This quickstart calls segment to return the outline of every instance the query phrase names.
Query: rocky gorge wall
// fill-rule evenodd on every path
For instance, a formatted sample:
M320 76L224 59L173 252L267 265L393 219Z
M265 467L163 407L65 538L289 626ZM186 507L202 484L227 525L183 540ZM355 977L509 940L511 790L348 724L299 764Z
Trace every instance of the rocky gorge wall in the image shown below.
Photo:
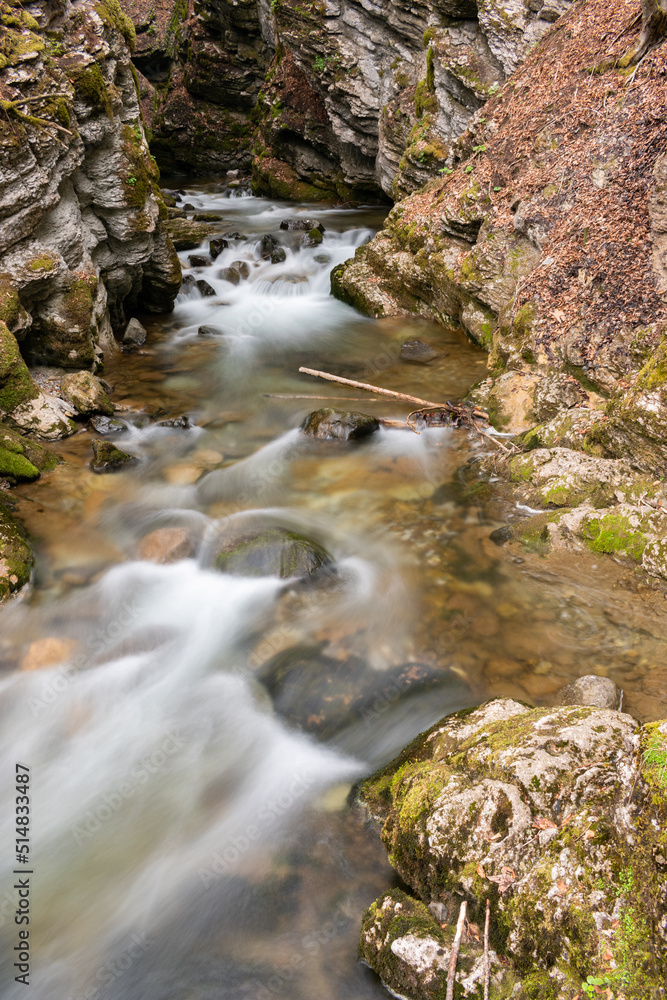
M124 8L136 26L138 39L134 60L142 79L143 106L153 129L152 149L167 168L206 171L252 167L255 190L293 199L396 197L416 189L450 161L452 143L464 131L472 115L496 92L540 37L569 5L568 0L534 0L528 5L510 0L431 0L409 5L398 0L389 2L260 0L198 0L191 6L187 0L124 0Z
M132 312L169 312L181 283L180 263L162 224L167 215L160 193L157 168L146 144L130 50L134 42L134 28L115 0L95 4L87 0L58 0L29 4L3 0L0 4L0 422L0 479L11 482L34 478L57 462L56 457L24 434L51 441L73 434L77 426L71 418L98 408L107 413L110 405L92 372L103 370L104 360L119 349L118 341ZM27 582L32 556L23 533L3 505L0 520L0 598ZM31 373L34 365L61 368L63 390L68 379L77 378L92 398L83 404L74 384L68 405L65 392L45 391Z

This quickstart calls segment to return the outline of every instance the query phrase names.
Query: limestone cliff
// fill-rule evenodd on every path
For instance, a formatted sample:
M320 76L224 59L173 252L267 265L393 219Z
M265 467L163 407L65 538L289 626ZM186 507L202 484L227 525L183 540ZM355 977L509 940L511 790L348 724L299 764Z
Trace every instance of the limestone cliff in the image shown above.
M0 416L47 439L71 433L71 425L52 398L47 399L32 381L25 362L45 363L71 369L93 369L102 365L105 354L116 349L113 331L122 327L133 309L158 312L170 310L180 284L180 264L160 222L166 213L157 186L158 173L147 147L130 56L135 30L115 0L94 4L87 0L58 0L27 5L1 0L0 94Z
M191 8L186 0L122 0L139 33L134 63L142 74L143 107L152 120L153 148L161 163L170 168L204 171L253 166L255 190L295 199L400 196L420 186L450 160L452 144L487 98L498 89L532 46L569 5L569 0L532 0L528 5L510 0L425 0L409 5L400 0L365 2L358 0L242 0L197 0Z
M568 444L609 456L629 455L634 465L662 475L667 450L664 441L667 412L667 356L663 339L667 317L665 270L665 193L667 178L664 146L667 46L656 44L639 64L625 68L623 55L641 30L638 5L630 2L611 8L601 0L579 0L534 50L497 96L491 98L458 142L456 162L420 191L395 206L382 233L332 276L334 291L367 312L386 315L408 311L463 326L471 337L489 350L492 378L481 395L498 426L516 432L538 424L530 442L553 444L569 435ZM573 441L564 416L573 404L581 408Z

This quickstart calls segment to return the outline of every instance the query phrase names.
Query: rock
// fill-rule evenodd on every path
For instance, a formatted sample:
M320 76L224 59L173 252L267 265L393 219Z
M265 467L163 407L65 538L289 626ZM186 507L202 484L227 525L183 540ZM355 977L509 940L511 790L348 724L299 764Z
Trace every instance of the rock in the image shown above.
M113 472L128 466L136 464L139 460L119 449L112 443L108 441L93 439L92 443L93 457L90 463L92 470L97 473L104 473Z
M136 318L132 318L126 326L122 339L123 345L139 347L145 343L147 336L147 331L143 326Z
M280 243L275 237L270 234L264 234L256 246L256 249L260 257L265 258L270 257L272 253L280 248Z
M403 343L400 350L400 357L404 360L412 362L425 364L439 356L439 352L426 343L417 339L413 339Z
M15 337L9 331L5 323L0 320L0 418L8 418L16 425L27 432L49 440L55 440L65 437L74 432L76 425L66 417L56 400L48 398L34 382L22 357Z
M198 328L198 336L218 336L223 335L225 331L222 328L211 325L203 325Z
M42 472L53 470L60 460L57 456L44 447L4 425L0 424L0 477L12 482L37 479Z
M282 220L280 224L280 229L290 231L306 232L310 234L313 230L317 229L321 235L326 231L324 226L321 223L314 220L307 220L295 218L291 219Z
M216 259L224 249L228 248L229 244L227 240L222 238L214 238L209 243L209 252L212 259Z
M313 576L320 571L334 566L331 557L322 546L296 533L280 527L266 528L256 534L234 539L222 546L215 559L215 567L225 573L244 576L276 576L283 579Z
M353 725L366 722L399 701L424 691L438 689L448 696L450 704L465 705L471 701L470 689L448 670L424 664L408 663L377 671L356 657L336 659L323 653L324 643L314 647L296 646L279 653L263 665L257 676L272 698L275 711L293 725L326 741Z
M662 848L667 811L667 793L646 746L667 747L667 723L641 727L630 717L609 709L575 706L533 710L513 700L494 700L476 710L450 715L414 741L402 754L362 785L360 796L382 828L382 838L397 872L423 902L468 900L468 919L483 927L486 898L491 899L494 926L502 931L503 951L524 991L515 995L565 996L578 991L587 976L605 975L603 953L618 954L623 947L625 914L634 913L633 954L624 959L625 993L635 995L636 989L626 984L642 982L648 993L664 980L667 958L664 916L667 891L655 856ZM360 951L394 992L401 993L400 977L411 974L402 964L393 969L387 959L394 935L434 936L433 919L421 911L381 938L373 930L383 898L366 915ZM433 996L430 977L435 971L432 958L417 969L413 958L401 949L401 956L416 977L404 996ZM461 984L468 970L456 974Z
M20 663L20 670L29 671L51 667L68 661L72 656L78 644L76 640L57 637L47 637L31 642Z
M100 416L96 415L91 417L90 424L94 431L99 434L106 435L126 432L128 428L121 420L105 416Z
M188 558L193 554L193 545L186 531L179 527L171 527L154 530L142 538L138 547L139 558L162 564L170 563Z
M270 260L272 264L283 263L286 259L286 252L283 247L279 247L279 248L273 251L270 256Z
M82 416L88 416L94 413L100 413L109 417L113 415L114 408L105 391L99 379L86 370L65 376L61 381L61 392L64 399Z
M356 440L366 437L378 430L380 426L379 422L375 417L353 412L343 412L328 408L323 408L312 413L306 418L301 426L301 430L305 435L324 440Z
M213 222L222 221L223 218L224 217L214 212L202 212L193 214L193 220L196 222Z
M233 262L227 267L223 268L219 271L217 276L237 286L240 281L248 278L250 273L249 264L245 261L238 260Z
M182 250L197 249L203 241L213 233L214 229L210 224L196 222L186 219L170 219L164 224L176 250Z
M14 517L5 503L0 501L0 603L19 590L29 581L34 560L34 556L25 530L18 520Z
M13 447L0 446L0 478L13 483L21 481L30 481L39 478L40 473L37 467L33 465L23 453L23 449L19 450Z
M577 679L560 689L554 702L558 705L581 705L604 709L620 710L623 697L623 691L609 678L592 675L587 675Z
M188 255L188 261L192 267L206 267L211 265L213 261L213 258L207 255Z
M158 426L171 428L184 429L189 429L196 425L188 413L184 415L177 417L160 420L157 422Z
M318 263L327 264L331 262L331 258L328 254L324 253L320 253L313 256L313 260Z
M198 290L203 297L208 297L215 296L216 292L214 288L204 279L198 279L195 284Z
M313 228L306 234L302 234L298 239L298 245L302 247L309 248L316 247L321 243L323 238L321 230L318 228Z
M227 240L242 241L247 241L249 237L237 231L231 231L223 234L223 238Z

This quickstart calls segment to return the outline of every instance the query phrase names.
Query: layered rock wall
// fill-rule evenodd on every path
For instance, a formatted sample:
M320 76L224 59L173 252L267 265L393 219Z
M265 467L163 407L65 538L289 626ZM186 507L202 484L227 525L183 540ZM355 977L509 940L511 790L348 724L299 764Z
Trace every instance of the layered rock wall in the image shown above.
M0 257L0 417L8 417L21 428L52 439L70 432L71 426L53 399L44 397L30 377L25 362L51 364L70 369L100 368L106 354L117 349L113 331L123 327L131 310L169 311L180 285L180 265L161 223L166 214L157 183L158 173L146 144L130 53L135 30L115 0L95 5L86 0L60 0L23 6L1 0L0 9L3 37L0 49Z

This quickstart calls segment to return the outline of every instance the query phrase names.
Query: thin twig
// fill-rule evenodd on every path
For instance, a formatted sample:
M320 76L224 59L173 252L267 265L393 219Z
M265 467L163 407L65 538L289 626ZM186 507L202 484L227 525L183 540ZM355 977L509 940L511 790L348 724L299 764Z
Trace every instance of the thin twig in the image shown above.
M447 981L446 1000L453 1000L454 986L457 961L463 929L466 917L467 903L465 899L461 904L457 924L455 936L453 941Z
M423 407L431 407L436 408L442 406L443 404L436 403L406 394L383 388L370 384L364 383L304 367L300 367L298 372L307 374L330 381L336 382L375 393L388 396L408 402L415 403Z
M490 905L490 901L487 897L486 904L486 911L484 935L484 992L483 994L484 1000L488 1000L489 996L490 965L489 946Z

